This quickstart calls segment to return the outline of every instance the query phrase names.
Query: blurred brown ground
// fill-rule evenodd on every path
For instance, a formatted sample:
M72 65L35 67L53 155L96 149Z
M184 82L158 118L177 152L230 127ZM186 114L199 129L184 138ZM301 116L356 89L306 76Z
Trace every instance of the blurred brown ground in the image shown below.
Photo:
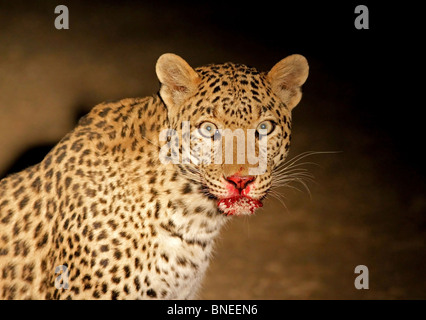
M73 127L76 118L98 102L153 94L159 89L154 69L157 57L166 51L182 55L192 66L230 61L252 65L266 71L282 58L291 53L303 53L310 62L311 70L302 101L294 113L291 157L305 151L343 151L339 153L312 156L306 160L315 162L319 166L307 166L316 177L316 184L309 184L312 196L289 189L282 190L287 208L273 198L253 217L232 220L222 232L200 296L201 299L426 299L425 255L426 203L423 161L411 147L419 147L412 139L421 132L415 118L413 126L408 126L389 102L396 90L391 86L384 90L375 84L386 82L388 76L383 73L389 63L388 39L378 32L380 25L376 22L376 29L360 34L353 30L353 7L335 7L332 14L322 7L286 7L286 13L277 12L275 5L265 3L261 8L247 8L222 4L149 4L133 1L76 1L60 2L50 1L13 1L0 3L0 176L27 164L20 162L25 151L25 158L35 155L36 159ZM54 7L66 3L70 11L70 31L54 29ZM370 270L370 290L356 290L354 268L362 263Z

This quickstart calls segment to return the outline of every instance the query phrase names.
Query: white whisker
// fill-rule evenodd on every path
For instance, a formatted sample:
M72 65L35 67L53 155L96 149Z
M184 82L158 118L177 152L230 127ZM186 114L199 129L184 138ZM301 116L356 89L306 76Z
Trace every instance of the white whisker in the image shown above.
M311 161L300 162L301 160L314 155L323 154L327 154L340 153L333 151L308 151L300 154L286 161L275 168L272 172L271 190L276 195L279 193L275 190L282 187L290 188L296 190L300 192L306 191L312 200L312 194L310 189L307 183L316 183L314 174L309 173L308 169L302 166L313 165L320 166L316 163ZM295 186L294 183L300 184L303 188L301 189Z
M284 207L287 212L289 211L288 208L285 203L283 198L285 198L283 194L279 193L272 189L270 189L268 193L267 197L270 196L278 200L283 207Z

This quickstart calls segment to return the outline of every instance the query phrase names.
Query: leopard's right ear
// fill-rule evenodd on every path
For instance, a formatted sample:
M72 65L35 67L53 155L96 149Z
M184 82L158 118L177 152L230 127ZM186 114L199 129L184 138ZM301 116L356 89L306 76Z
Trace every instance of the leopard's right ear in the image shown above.
M306 58L298 54L293 54L283 59L274 66L267 75L268 80L271 82L273 91L286 105L290 112L300 101L302 96L301 87L307 79L309 72L309 66Z
M177 112L178 107L189 97L194 94L201 79L192 67L183 59L177 55L171 53L167 53L160 56L156 65L156 74L161 84L160 95L167 107L170 115L173 110Z

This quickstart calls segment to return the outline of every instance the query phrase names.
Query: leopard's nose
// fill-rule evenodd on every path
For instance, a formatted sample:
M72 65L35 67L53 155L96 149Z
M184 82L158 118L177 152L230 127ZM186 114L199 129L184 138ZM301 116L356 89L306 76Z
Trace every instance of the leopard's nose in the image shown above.
M255 180L255 177L253 176L243 176L233 175L231 176L225 177L226 180L234 185L236 189L240 190L239 191L243 190L251 183Z

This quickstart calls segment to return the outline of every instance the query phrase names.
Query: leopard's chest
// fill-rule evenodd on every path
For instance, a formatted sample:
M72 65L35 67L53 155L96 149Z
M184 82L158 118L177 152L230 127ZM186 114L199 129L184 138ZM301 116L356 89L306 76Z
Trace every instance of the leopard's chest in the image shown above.
M214 243L213 238L207 241L203 241L185 238L185 236L171 235L167 235L160 232L159 239L158 253L159 257L156 261L156 272L151 274L153 284L167 292L166 298L173 299L185 299L193 296L196 292L201 282L205 272L209 264L211 254Z
M139 258L143 267L136 271L133 276L138 279L136 285L133 283L135 298L145 298L184 299L192 298L195 296L208 266L214 244L214 239L220 229L206 231L202 228L198 228L198 233L195 237L196 231L191 228L183 228L188 232L184 233L178 228L171 229L162 222L156 229L155 236L146 239L146 243L142 247L142 252L138 252Z

